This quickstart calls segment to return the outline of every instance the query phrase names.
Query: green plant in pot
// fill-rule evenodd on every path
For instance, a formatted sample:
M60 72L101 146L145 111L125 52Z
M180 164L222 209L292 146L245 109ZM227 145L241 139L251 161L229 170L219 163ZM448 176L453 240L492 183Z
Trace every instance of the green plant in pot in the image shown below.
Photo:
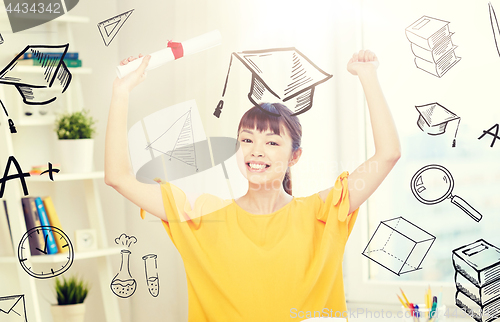
M93 153L94 141L93 136L95 133L95 120L89 115L87 110L63 114L57 118L54 129L58 137L58 145L60 156L61 172L72 173L87 173L92 171L93 166Z
M85 306L84 301L87 296L89 289L89 285L82 280L74 276L67 279L63 277L63 279L56 278L55 283L55 289L58 304L50 306L54 322L83 322L84 320Z

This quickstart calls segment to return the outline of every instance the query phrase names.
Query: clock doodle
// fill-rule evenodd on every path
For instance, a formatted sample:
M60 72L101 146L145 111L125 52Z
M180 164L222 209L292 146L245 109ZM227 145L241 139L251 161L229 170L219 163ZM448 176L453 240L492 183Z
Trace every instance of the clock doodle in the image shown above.
M51 278L59 275L67 271L72 265L74 258L74 251L72 243L66 234L58 228L51 226L37 226L27 231L21 239L18 249L18 260L25 271L30 275L36 278L43 279ZM52 234L54 239L60 240L63 248L67 248L68 252L61 256L62 254L57 255L62 259L48 262L46 263L51 265L49 268L45 264L42 269L35 269L33 263L35 258L37 263L40 256L55 256L50 254L47 248L48 235ZM45 242L44 249L36 248L37 255L30 253L30 243L32 239L37 238L39 234L43 234Z

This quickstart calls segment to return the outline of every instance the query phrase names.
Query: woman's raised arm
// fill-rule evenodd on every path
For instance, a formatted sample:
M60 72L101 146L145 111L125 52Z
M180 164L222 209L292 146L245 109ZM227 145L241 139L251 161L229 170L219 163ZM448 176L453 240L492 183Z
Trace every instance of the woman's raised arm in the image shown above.
M145 70L151 57L147 55L137 70L121 79L116 78L113 84L113 91L107 124L105 144L105 183L113 188L129 200L146 211L158 217L163 220L168 221L164 210L160 186L156 184L145 184L138 181L133 174L129 159L127 131L127 120L129 100L129 95L132 89L146 79ZM120 64L124 65L137 58L130 57L124 60Z

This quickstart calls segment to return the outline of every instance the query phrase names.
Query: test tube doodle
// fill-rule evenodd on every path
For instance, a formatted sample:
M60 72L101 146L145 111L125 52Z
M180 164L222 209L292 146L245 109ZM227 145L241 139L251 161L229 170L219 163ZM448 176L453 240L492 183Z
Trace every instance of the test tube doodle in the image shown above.
M157 268L157 255L153 254L149 254L142 257L145 263L145 269L146 279L148 287L149 292L153 297L157 297L159 294L159 282Z

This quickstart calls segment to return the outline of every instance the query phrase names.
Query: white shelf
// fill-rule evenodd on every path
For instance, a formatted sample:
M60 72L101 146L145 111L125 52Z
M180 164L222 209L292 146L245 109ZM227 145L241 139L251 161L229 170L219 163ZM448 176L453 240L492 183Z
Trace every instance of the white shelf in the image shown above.
M39 74L40 72L40 66L32 66L16 65L16 72L23 73L34 73ZM75 68L67 68L69 69L71 74L74 75L89 74L93 73L91 68L83 67L77 67Z
M67 181L89 180L90 179L99 179L104 178L104 171L95 171L88 173L53 173L54 182ZM26 178L27 181L32 182L52 182L49 177L48 173L41 176L39 175L33 175Z
M51 21L58 22L68 22L83 23L87 23L91 20L87 17L81 16L76 16L65 14Z
M43 116L24 116L19 119L20 120L15 123L16 128L18 126L39 126L54 125L56 119L55 115L47 115Z
M121 248L116 247L110 248L101 249L93 251L79 252L75 252L74 260L78 260L85 259L94 258L112 255L117 255L121 253ZM51 263L64 262L67 258L67 254L61 253L63 254L58 254L42 256L39 255L35 256L31 256L31 261L34 263ZM5 256L0 258L0 263L17 263L18 261L16 256Z

